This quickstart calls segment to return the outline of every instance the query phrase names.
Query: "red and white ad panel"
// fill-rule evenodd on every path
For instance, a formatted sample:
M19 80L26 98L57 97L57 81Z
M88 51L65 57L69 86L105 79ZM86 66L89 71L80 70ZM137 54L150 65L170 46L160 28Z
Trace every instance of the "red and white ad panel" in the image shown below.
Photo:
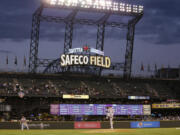
M77 129L96 129L101 128L101 123L99 122L75 122L74 124L74 128Z

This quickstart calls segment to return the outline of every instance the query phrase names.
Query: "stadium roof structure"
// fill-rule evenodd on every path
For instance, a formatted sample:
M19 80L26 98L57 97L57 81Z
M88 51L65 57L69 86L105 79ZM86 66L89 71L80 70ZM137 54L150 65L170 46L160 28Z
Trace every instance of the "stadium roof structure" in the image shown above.
M115 1L105 0L42 0L41 5L35 12L33 15L32 25L31 40L30 47L29 68L29 72L36 73L37 67L45 67L44 72L55 72L53 73L62 72L66 72L70 68L64 68L60 67L60 57L55 60L45 59L39 59L38 56L39 37L40 31L40 25L41 21L60 23L65 23L64 50L65 55L72 46L73 34L74 24L90 25L94 25L98 27L97 32L96 49L104 51L104 40L105 28L106 26L122 28L127 28L127 41L125 57L125 62L117 63L113 63L110 69L113 70L124 70L124 77L129 78L131 75L131 71L132 59L134 39L135 30L135 26L138 21L142 18L143 14L143 6L139 5L133 5ZM58 16L50 15L42 15L44 8L50 8L62 10L67 10L71 12L66 16L56 15ZM86 16L79 18L77 13L83 13L93 13L95 17L96 13L101 14L101 17L97 17L91 18ZM112 19L111 16L116 16L116 18L129 17L128 21L126 22L116 19ZM97 67L89 68L89 69L94 71L95 69L100 75L102 70L102 69ZM78 69L83 67L77 67Z

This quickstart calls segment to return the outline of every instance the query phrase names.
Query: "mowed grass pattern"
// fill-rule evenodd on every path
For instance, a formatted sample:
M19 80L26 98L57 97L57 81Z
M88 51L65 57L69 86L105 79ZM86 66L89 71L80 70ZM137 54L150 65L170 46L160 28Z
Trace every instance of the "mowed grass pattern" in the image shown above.
M83 130L85 129L79 130L75 130L77 129L71 130L28 130L30 131L24 130L25 131L17 130L0 130L0 135L180 135L180 128L156 128L152 129L113 129L115 130L107 129L99 129Z

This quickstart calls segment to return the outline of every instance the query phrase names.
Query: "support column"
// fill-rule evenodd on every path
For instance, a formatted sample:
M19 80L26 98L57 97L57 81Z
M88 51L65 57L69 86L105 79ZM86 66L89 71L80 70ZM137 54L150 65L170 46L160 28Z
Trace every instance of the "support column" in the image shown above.
M104 49L104 40L105 28L105 24L98 24L97 38L96 45L96 49L103 51Z
M72 49L72 45L73 31L73 22L71 21L72 22L67 22L66 25L65 30L65 34L64 47L64 54L66 54L71 47Z
M110 14L106 14L96 22L98 22L98 25L97 36L96 45L96 49L103 51L104 49L104 42L105 28L105 24L108 19L110 16ZM100 77L102 71L102 67L101 69L100 67L98 72L100 73L98 73Z
M97 38L96 45L96 49L103 51L104 49L104 40L105 28L105 24L108 19L110 16L109 12L108 14L106 14L97 21L98 25Z
M104 40L105 28L105 24L104 23L102 24L98 24L97 37L96 45L96 49L103 51L104 49ZM102 68L97 68L99 69L98 73L99 71L98 75L101 76Z
M73 21L78 11L76 10L73 11L67 16L65 20L66 20L65 34L64 45L64 54L66 54L71 47L72 49L72 45L73 33L73 23L74 25Z
M127 41L126 49L125 58L124 73L124 78L128 79L129 77L130 79L131 73L132 61L133 49L134 41L134 37L135 25L129 24L128 26Z
M133 50L134 42L135 26L137 22L141 19L143 15L139 16L137 16L131 20L129 21L128 25L127 40L126 50L125 57L124 72L124 77L125 79L129 79L131 77L132 63Z
M43 6L40 6L33 15L32 24L31 39L30 44L30 48L29 63L29 72L34 73L36 73L37 68L38 64L37 61L38 63L38 51L39 41L39 37L40 21L40 17L42 13L43 9Z

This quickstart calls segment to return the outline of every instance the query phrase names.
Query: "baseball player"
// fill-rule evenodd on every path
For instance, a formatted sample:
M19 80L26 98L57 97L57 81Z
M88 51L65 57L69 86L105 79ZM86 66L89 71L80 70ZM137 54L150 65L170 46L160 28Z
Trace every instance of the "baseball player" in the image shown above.
M114 109L111 107L107 107L106 116L107 120L109 117L110 121L110 126L112 130L113 128L113 123Z
M23 131L26 126L27 130L29 130L29 129L26 118L23 116L22 117L20 121L21 125L21 130Z

